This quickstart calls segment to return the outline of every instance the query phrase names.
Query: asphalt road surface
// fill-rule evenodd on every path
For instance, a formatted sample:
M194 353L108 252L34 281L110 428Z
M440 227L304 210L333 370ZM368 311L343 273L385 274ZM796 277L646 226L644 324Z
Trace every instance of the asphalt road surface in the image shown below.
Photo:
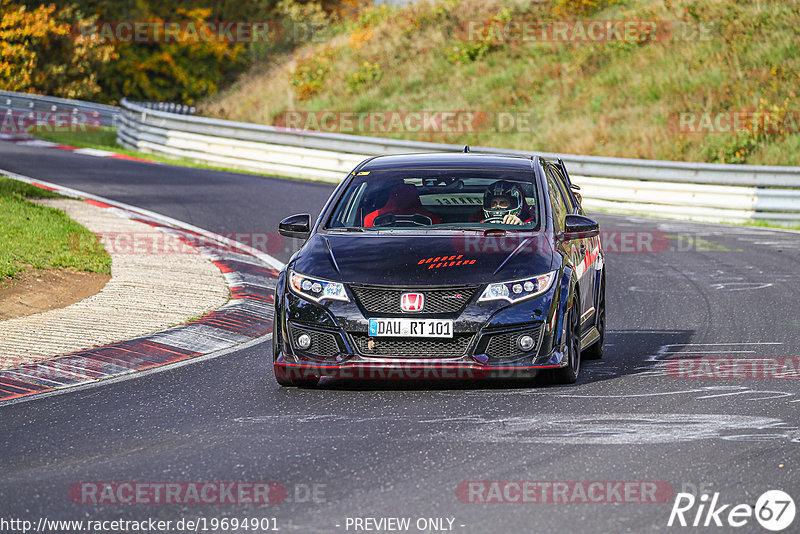
M578 384L558 387L497 382L476 384L444 380L422 383L326 381L317 389L278 388L270 364L271 340L219 357L129 380L0 407L0 518L84 520L205 519L207 531L225 531L213 518L272 518L282 532L386 532L394 523L370 523L364 519L409 518L408 532L729 532L728 507L719 517L724 527L703 527L705 509L697 527L666 527L678 492L695 493L699 501L684 514L690 526L698 511L701 494L718 495L718 505L754 504L766 490L782 490L800 499L800 394L797 381L760 371L766 363L792 366L800 354L800 234L747 227L720 226L638 217L598 215L607 245L608 347L603 361L585 363ZM220 233L274 232L280 219L296 212L318 213L332 189L331 185L99 158L0 142L0 168L136 205ZM92 488L84 482L208 482L276 482L287 491L271 504L83 504L75 492ZM715 378L687 378L679 357L737 358L739 376L731 378L720 366ZM510 481L541 483L523 498ZM753 516L736 532L767 532ZM292 246L272 251L285 262ZM784 531L800 531L800 518ZM543 499L569 502L517 502ZM591 481L605 482L589 490Z

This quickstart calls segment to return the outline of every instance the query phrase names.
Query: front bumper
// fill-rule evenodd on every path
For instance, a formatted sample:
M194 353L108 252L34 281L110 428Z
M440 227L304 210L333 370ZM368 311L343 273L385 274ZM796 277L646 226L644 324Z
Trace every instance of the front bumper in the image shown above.
M544 357L540 363L505 365L487 365L470 356L466 356L456 359L367 358L359 355L340 363L324 363L290 356L280 353L274 365L282 367L288 378L297 379L323 376L344 379L398 379L427 380L450 379L457 380L519 378L530 378L537 375L541 370L559 368L568 364L561 351L553 350L551 354Z
M372 338L366 336L369 318L362 308L353 302L312 303L286 291L276 301L276 332L274 362L290 378L321 376L358 379L429 379L530 378L543 369L554 369L567 365L567 359L561 349L559 302L559 284L554 283L548 292L529 300L511 305L503 302L477 303L474 298L457 316L440 316L454 320L454 338L450 340L435 340ZM514 343L523 334L531 335L537 342L529 351L520 350ZM308 334L312 340L311 347L304 351L298 347L297 340L300 334Z

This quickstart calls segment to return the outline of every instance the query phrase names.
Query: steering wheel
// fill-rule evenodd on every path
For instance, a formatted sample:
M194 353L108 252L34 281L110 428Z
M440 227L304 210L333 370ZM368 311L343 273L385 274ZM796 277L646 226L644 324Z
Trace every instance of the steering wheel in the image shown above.
M388 213L375 218L372 225L376 227L397 226L402 227L427 226L431 226L433 220L429 217L421 214L405 215L399 215Z
M503 223L504 216L494 216L487 218L482 221L484 223Z

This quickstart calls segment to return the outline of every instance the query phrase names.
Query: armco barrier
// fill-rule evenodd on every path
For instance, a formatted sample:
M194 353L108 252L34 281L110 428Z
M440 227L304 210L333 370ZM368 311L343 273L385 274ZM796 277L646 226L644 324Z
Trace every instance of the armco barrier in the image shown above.
M740 222L758 219L784 223L800 222L800 167L706 164L541 153L544 157L563 158L575 180L581 186L586 210L598 209L621 212L650 214L695 220ZM120 143L128 147L163 155L190 158L201 162L281 175L338 182L363 158L374 155L438 151L460 151L464 146L409 141L321 132L297 132L270 126L159 112L132 102L122 101L123 112L118 133ZM530 155L526 152L471 146L471 152Z
M68 112L76 115L80 113L102 122L103 126L116 126L121 109L117 107L101 104L26 93L22 93L0 90L0 111L10 110L17 113L58 112Z
M100 120L104 126L116 127L122 109L118 107L96 103L41 95L0 90L0 111L10 110L16 113L68 112L76 115L80 113L86 115L90 118ZM140 104L150 109L178 114L192 114L196 111L194 107L179 104L163 102Z
M463 146L321 132L298 132L270 126L193 116L193 108L160 103L135 103L123 99L117 120L119 143L127 148L172 157L183 157L204 163L264 173L334 182L339 182L360 160L373 155L462 150ZM795 224L800 223L800 167L712 164L571 155L535 152L547 158L563 158L575 182L581 186L585 209L647 214L696 220L740 222L758 220ZM528 155L532 152L471 146L471 152ZM38 104L50 98L0 91L0 97L12 94L16 103L29 98ZM98 105L72 101L61 101L81 105Z

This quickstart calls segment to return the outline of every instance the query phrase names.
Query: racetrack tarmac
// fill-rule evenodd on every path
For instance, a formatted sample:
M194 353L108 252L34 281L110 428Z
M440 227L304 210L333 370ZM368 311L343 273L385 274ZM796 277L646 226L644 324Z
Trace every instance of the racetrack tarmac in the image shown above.
M800 393L797 379L761 372L763 362L797 361L800 356L800 234L756 228L724 226L627 216L597 214L606 238L608 329L606 357L601 361L585 363L578 384L560 387L502 382L468 383L446 380L410 383L327 380L317 389L279 388L271 375L271 340L223 356L129 380L0 407L0 499L4 518L85 520L89 519L274 518L280 530L304 532L363 532L353 518L410 518L410 531L417 532L419 518L444 518L442 524L420 522L426 531L485 532L646 532L666 529L677 491L695 488L718 494L719 503L753 505L766 490L780 489L800 498ZM108 159L0 142L0 168L141 207L223 234L275 233L279 219L299 211L317 216L333 185ZM81 504L81 482L209 482L277 482L288 491L282 502L269 504ZM583 502L575 486L586 488L594 481L613 483L650 481L671 491L657 494L656 502L602 502L638 500L612 491L592 492L601 502ZM719 373L713 378L688 378L679 357L745 359L743 376ZM521 500L513 485L487 482L530 481L551 489L554 482L569 482L568 502L496 502ZM678 532L730 531L727 527L671 527ZM295 244L281 244L270 252L285 262ZM737 532L765 532L753 517ZM685 517L693 522L697 505Z

